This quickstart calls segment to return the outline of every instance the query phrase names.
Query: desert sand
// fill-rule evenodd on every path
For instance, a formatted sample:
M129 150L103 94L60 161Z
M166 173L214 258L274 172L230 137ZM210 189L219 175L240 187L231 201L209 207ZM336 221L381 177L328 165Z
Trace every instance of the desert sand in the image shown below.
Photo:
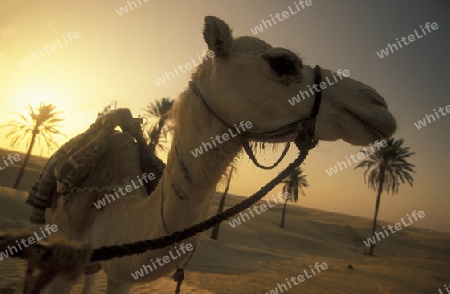
M209 238L210 232L203 233L200 239L199 246L185 272L185 280L182 286L182 293L196 293L200 294L223 293L243 294L252 293L303 293L307 294L340 293L344 294L359 293L373 294L377 293L390 294L405 293L412 294L445 292L444 284L450 284L450 233L446 233L409 226L377 243L374 258L362 253L368 249L363 242L370 236L372 220L364 218L306 208L296 205L288 205L285 230L279 228L282 206L278 204L234 228L227 222L222 223L218 242ZM35 232L39 227L29 225L30 207L24 204L29 189L38 177L46 159L32 155L19 190L9 188L14 181L19 165L12 166L0 174L0 231L30 226ZM26 262L18 259L8 258L0 261L0 294L13 293L22 279ZM176 283L168 276L151 283L134 285L131 292L136 294L153 293L175 293ZM304 275L304 269L312 277L297 285L291 284L292 288L287 291L269 292L276 289L278 284L284 283L293 276ZM96 274L93 294L105 293L106 279L104 273ZM326 262L329 268L312 276L309 266L318 263ZM226 209L244 199L242 196L227 195ZM210 215L216 212L220 194L213 198ZM83 279L80 279L73 293L80 293ZM267 197L273 205L273 199L278 191L272 191ZM392 223L378 221L380 228ZM5 150L0 150L0 156L10 152ZM268 202L260 200L260 204Z
M218 242L209 238L209 232L201 236L199 246L186 271L186 278L182 288L182 293L267 293L277 287L277 283L286 283L286 278L299 275L317 262L326 262L328 269L295 286L285 292L294 293L436 293L440 287L444 292L444 284L450 283L450 234L417 228L411 226L379 242L373 258L361 253L367 248L363 243L370 233L371 220L367 219L289 205L288 209L285 229L279 228L282 205L278 205L233 228L226 222L222 224ZM29 207L23 204L27 192L4 187L0 187L0 230L4 231L8 229L28 226ZM0 262L0 289L16 288L22 277L25 263L20 260L8 258ZM133 287L131 293L174 293L176 284L168 277L148 284L139 284ZM100 272L95 279L94 293L104 293L106 284L105 275ZM230 194L227 200L227 206L233 205L244 198ZM216 194L211 209L211 215L216 209L219 198ZM74 292L81 292L81 278ZM271 293L283 293L279 290ZM5 290L1 293L12 293ZM380 225L388 225L381 221Z

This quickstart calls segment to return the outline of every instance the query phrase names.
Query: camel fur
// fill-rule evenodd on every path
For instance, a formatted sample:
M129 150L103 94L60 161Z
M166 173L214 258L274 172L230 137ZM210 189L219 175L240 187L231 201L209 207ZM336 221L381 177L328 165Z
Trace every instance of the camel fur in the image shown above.
M51 213L50 223L58 224L60 234L68 238L87 241L94 248L111 245L117 245L164 236L175 231L184 229L205 219L217 184L227 168L239 154L241 146L237 136L196 157L190 153L203 142L210 142L211 138L224 133L228 130L210 113L192 90L188 86L176 100L171 117L174 127L173 139L166 168L155 190L148 198L145 188L138 189L98 210L93 207L93 201L99 197L98 193L83 193L68 200L61 198ZM207 16L203 33L208 49L215 53L215 57L204 61L192 76L192 80L197 86L207 102L221 117L231 124L238 124L242 121L250 121L253 125L252 132L261 132L272 130L309 116L313 102L312 97L292 106L286 101L314 83L313 68L303 64L301 58L287 49L274 47L256 37L243 37L233 38L231 29L225 22L215 17ZM360 91L371 87L348 77L324 90L322 104L317 117L315 136L318 140L332 141L340 139L355 145L367 145L379 139L391 136L396 128L395 120L389 111L383 98L373 90ZM113 259L100 263L108 278L106 294L128 294L133 283L145 283L153 281L186 266L192 254L183 255L136 280L130 275L157 258L166 255L181 243L197 245L195 236L173 246L137 255ZM109 148L83 185L113 185L126 179L142 175L138 145L127 133L116 133L108 138ZM50 294L69 294L73 282L60 276L49 285ZM294 133L271 142L291 142L297 137ZM180 199L172 187L174 182L188 199ZM323 79L333 76L333 72L323 69ZM180 165L180 157L189 174L188 179ZM175 152L179 149L179 158Z

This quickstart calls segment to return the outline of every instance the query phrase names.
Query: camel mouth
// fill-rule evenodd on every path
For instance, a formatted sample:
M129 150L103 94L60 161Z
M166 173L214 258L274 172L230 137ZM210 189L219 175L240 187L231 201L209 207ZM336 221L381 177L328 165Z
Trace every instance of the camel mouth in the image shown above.
M349 116L355 121L357 125L365 130L369 135L375 139L382 139L391 137L394 132L396 128L395 120L390 114L389 117L382 115L387 117L385 120L380 119L380 115L373 116L369 117L365 117L360 114L359 115L347 109L346 111Z

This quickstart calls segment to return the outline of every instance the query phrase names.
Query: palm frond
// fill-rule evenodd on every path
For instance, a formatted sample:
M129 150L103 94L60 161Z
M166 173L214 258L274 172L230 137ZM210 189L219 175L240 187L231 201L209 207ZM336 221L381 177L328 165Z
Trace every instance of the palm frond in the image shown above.
M57 124L65 120L59 116L62 112L56 110L56 105L41 103L36 109L29 104L24 108L27 110L28 116L16 112L17 119L9 122L4 126L10 128L10 130L5 137L11 139L10 143L13 147L25 140L26 140L26 148L28 149L34 136L36 144L41 147L41 154L43 153L44 142L50 153L52 151L58 146L51 136L58 135L65 135L58 130L62 126Z
M289 193L291 197L289 199L294 202L298 202L298 197L299 191L301 192L303 196L305 196L305 192L303 188L305 188L309 187L309 185L306 179L306 175L303 174L303 170L299 167L296 167L290 175L281 182L284 184L282 190Z
M145 117L158 120L152 124L148 122L144 126L148 140L149 147L153 150L159 149L163 151L166 149L165 144L167 141L167 137L171 130L170 123L168 120L168 116L175 100L163 97L165 98L160 99L148 104L144 111L146 112Z
M382 167L384 171L384 177L383 190L389 193L396 194L401 185L407 183L412 186L413 184L413 178L411 174L415 172L414 169L415 166L407 161L407 159L416 153L410 151L410 147L403 147L404 139L395 140L394 138L388 138L386 147L382 148L373 153L364 150L360 150L367 155L367 159L360 162L355 168L365 168L364 175L364 180L370 189L378 190Z

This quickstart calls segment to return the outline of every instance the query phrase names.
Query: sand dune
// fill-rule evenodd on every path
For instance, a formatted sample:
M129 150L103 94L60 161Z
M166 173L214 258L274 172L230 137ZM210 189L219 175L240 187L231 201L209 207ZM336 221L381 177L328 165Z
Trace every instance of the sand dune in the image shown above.
M185 281L182 288L182 293L266 293L284 283L288 286L286 280L299 275L317 262L326 262L329 268L314 276L308 271L311 277L298 285L291 284L292 288L283 292L297 293L435 293L446 284L450 282L450 234L416 228L411 226L379 242L376 251L377 257L371 257L361 254L367 248L363 243L370 233L370 220L362 218L288 205L287 224L284 230L278 228L282 205L278 205L233 228L226 222L222 224L219 241L214 241L208 238L209 232L201 237L199 247L187 269ZM23 202L25 198L24 192L2 187L0 191L0 230L27 226L30 210ZM23 275L24 262L19 260L7 259L0 261L0 289L15 288ZM133 287L132 293L174 293L175 283L168 277L149 284L140 284ZM106 285L105 275L99 272L95 280L94 293L104 293ZM236 203L243 198L230 195L227 201L227 206ZM210 213L215 212L219 197L215 197ZM80 281L73 293L80 293ZM348 269L350 264L355 269ZM380 225L388 225L382 221Z

